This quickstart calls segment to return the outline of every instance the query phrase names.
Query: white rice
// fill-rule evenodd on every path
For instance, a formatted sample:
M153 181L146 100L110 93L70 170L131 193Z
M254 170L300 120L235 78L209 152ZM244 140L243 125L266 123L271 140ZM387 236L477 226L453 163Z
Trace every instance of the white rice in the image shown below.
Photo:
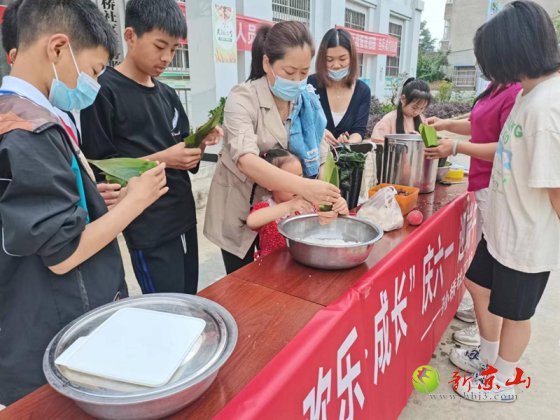
M303 240L309 244L313 245L324 246L329 246L334 247L341 246L358 245L360 242L352 241L346 241L342 239L336 239L316 238L307 238Z

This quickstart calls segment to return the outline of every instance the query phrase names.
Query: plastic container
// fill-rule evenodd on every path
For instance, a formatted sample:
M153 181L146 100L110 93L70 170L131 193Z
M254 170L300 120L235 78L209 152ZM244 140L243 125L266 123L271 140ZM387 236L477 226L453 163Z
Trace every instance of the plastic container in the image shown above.
M370 189L368 193L370 198L380 189L388 186L392 186L399 192L403 191L411 194L404 196L406 195L397 194L396 199L398 204L401 209L402 216L406 215L416 207L419 193L419 188L400 185L392 184L382 183Z
M463 167L456 165L452 165L446 175L445 178L446 181L455 182L459 182L463 180L464 179L465 171Z

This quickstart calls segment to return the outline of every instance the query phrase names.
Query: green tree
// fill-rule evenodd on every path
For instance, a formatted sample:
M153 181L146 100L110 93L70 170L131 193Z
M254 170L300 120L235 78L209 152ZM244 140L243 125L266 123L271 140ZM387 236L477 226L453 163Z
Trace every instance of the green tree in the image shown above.
M427 27L427 21L421 21L420 29L419 42L419 51L425 53L435 52L435 44L436 40L432 37L431 33Z
M448 59L447 61L448 52L440 51L435 51L435 40L432 36L425 21L422 21L420 26L419 49L417 68L417 77L423 80L430 82L445 79L445 69L448 64Z

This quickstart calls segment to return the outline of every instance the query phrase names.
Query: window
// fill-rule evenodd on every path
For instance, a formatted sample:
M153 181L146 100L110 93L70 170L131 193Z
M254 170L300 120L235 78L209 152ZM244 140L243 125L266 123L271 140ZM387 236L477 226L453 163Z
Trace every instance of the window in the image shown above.
M453 85L458 88L474 88L476 84L476 71L474 66L455 66L454 69L452 80Z
M292 20L298 21L309 24L310 20L310 0L272 0L273 21L276 22Z
M449 40L449 34L450 24L449 20L445 19L444 22L444 28L442 40L446 41Z
M193 115L189 112L190 94L190 89L184 88L175 88L175 90L180 100L180 101L188 115Z
M397 57L387 57L386 70L386 77L398 77L400 70L400 64L401 42L403 25L394 23L389 23L389 35L395 36L398 40Z
M184 45L180 45L177 49L174 57L171 63L168 68L168 71L173 72L189 73L189 64L188 45Z
M365 13L362 13L351 9L345 8L345 26L348 28L360 30L365 30L366 22L366 17Z
M366 14L351 9L345 8L345 27L352 29L365 30L366 24ZM358 73L359 77L363 77L364 58L364 54L359 53L361 54L357 54L358 66Z

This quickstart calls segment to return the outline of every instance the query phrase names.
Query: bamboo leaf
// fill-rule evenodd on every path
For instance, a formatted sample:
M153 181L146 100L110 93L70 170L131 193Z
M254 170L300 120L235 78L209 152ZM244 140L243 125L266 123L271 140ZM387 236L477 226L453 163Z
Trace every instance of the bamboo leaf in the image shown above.
M422 137L424 144L426 148L438 146L439 142L438 143L437 132L434 127L424 124L420 124L419 131Z
M145 172L156 167L157 166L156 162L143 159L131 158L111 158L113 159L97 160L88 160L89 163L95 166L105 175L107 182L112 183L117 183L124 187L132 177L139 176Z
M331 151L329 151L327 157L326 161L323 168L323 173L322 180L330 183L338 188L339 186L339 173L338 168L334 160L334 157ZM332 204L330 205L320 205L319 208L320 211L330 211L332 208Z
M204 140L213 129L218 125L223 123L224 111L226 99L225 97L222 97L217 107L209 112L209 120L204 124L200 127L193 133L184 139L186 147L191 148L196 148L200 146Z

